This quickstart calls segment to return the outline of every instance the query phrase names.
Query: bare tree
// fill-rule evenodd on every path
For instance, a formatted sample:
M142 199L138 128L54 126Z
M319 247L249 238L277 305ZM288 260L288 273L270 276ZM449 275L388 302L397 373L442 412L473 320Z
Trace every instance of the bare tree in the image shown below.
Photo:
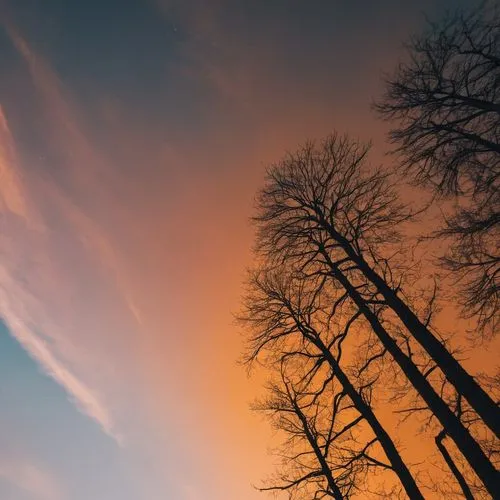
M490 499L491 495L477 477L474 472L453 447L447 448L446 443L447 433L435 420L434 416L427 407L421 405L419 399L411 396L407 400L406 407L398 411L404 421L410 417L416 418L422 422L422 430L434 433L434 441L441 457L445 464L447 469L442 469L445 475L437 479L429 476L428 487L446 498L458 497L463 498ZM500 444L498 440L484 424L477 414L456 391L443 375L438 373L435 382L441 396L453 410L481 446L490 460L497 469L500 464ZM483 383L493 395L499 391L498 378L479 375ZM403 400L408 393L407 384L399 384L394 393L394 397L399 401ZM427 377L436 374L434 363L426 363L428 367L425 372ZM451 481L447 480L446 475Z
M319 383L315 385L314 376L318 374L317 370L309 371L297 381L297 368L293 369L293 374L287 374L287 362L281 362L279 380L268 385L269 397L255 404L254 409L267 415L273 423L274 427L285 434L286 439L281 449L284 470L269 485L259 489L263 491L288 491L291 498L312 498L317 499L330 497L341 500L350 498L352 493L359 489L359 477L365 475L366 463L379 465L377 461L368 455L369 443L359 450L358 439L355 433L355 428L363 418L353 411L352 405L343 389L338 390L334 379L330 376L323 378L320 371Z
M398 226L412 217L411 212L399 201L387 174L380 170L367 171L365 163L368 148L334 134L317 147L311 142L269 169L267 184L261 191L258 201L259 212L255 219L258 225L258 252L271 263L285 263L308 276L318 276L325 280L334 281L366 320L384 347L396 362L481 479L494 496L498 493L498 474L478 444L425 377L384 327L380 315L392 315L400 321L417 342L421 345L450 381L491 428L498 434L500 425L499 410L489 396L452 355L426 324L416 314L404 298L404 272L399 272L391 266L389 243L399 241Z
M460 487L462 493L467 500L474 500L474 497L467 481L444 444L444 441L446 437L446 433L443 428L435 437L435 443L443 458ZM456 411L459 418L461 417L461 411L460 396L457 396Z
M446 429L441 428L435 421L435 416L422 401L418 394L414 392L408 380L402 379L397 374L385 378L386 390L392 393L388 400L393 403L397 402L400 408L396 412L400 417L401 421L405 421L412 417L422 423L420 432L435 432L434 441L441 457L449 471L443 468L444 476L436 480L430 477L427 487L440 493L445 497L458 496L474 500L471 484L475 483L474 477L469 474L465 475L462 469L467 468L462 459L459 464L444 444L447 437ZM427 379L432 380L433 386L438 387L440 396L450 407L454 407L457 418L462 419L463 415L461 397L449 383L426 353L418 348L405 331L398 331L401 346ZM477 433L471 432L479 443L483 444L478 438ZM465 420L464 425L470 428L469 422ZM447 480L446 476L451 476L451 483ZM482 446L483 450L489 446ZM491 453L486 454L491 458ZM457 493L457 485L459 489Z
M500 466L500 442L489 430L475 412L454 388L450 388L445 378L441 383L443 393L448 392L447 396L456 414L470 430L485 451L488 457L497 468ZM451 453L446 449L445 444L446 433L442 429L435 438L436 444L452 473L460 487L461 491L465 498L489 498L488 492L484 487L474 476L470 474L470 470L460 457L453 457ZM480 378L483 384L495 398L499 402L499 395L500 387L498 374L492 377L481 374Z
M339 317L332 313L332 295L326 291L322 278L316 279L306 278L302 275L286 273L283 268L262 269L252 275L245 302L245 312L242 316L242 320L250 329L251 334L248 339L248 352L245 359L248 363L267 355L267 363L271 365L285 358L295 357L307 361L313 360L313 372L320 369L326 363L330 372L325 384L335 379L358 413L359 418L352 420L357 424L361 421L365 421L374 435L360 451L351 456L350 461L343 465L344 469L352 466L353 458L357 460L364 459L366 464L393 470L399 478L409 498L416 499L424 498L391 438L376 416L371 406L371 394L373 381L369 381L357 389L341 366L341 359L345 340L361 318L361 314L346 304L344 294L340 294L333 302L333 310L343 309L344 321L340 322ZM378 443L387 458L388 464L370 454L369 449Z
M402 159L402 169L418 184L430 187L438 197L452 198L458 203L454 212L446 218L444 227L436 234L452 239L451 251L441 260L445 267L453 271L461 287L462 302L466 316L478 316L479 333L495 333L498 326L500 264L498 245L500 233L500 9L492 2L483 2L482 6L468 14L459 13L448 17L441 23L431 24L426 33L410 40L407 46L407 61L400 64L394 76L387 80L385 94L375 107L383 117L395 124L390 132L390 137Z

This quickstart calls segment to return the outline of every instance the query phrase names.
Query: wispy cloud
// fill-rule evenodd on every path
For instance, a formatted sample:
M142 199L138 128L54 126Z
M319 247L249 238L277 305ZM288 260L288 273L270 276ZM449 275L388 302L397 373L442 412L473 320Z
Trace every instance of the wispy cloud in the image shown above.
M110 411L98 391L90 387L103 383L100 392L114 391L108 377L114 370L116 359L104 366L101 362L106 353L100 353L103 344L112 341L113 337L99 338L99 332L84 332L85 325L94 324L82 311L87 309L86 302L78 303L74 300L93 290L86 284L92 276L96 292L111 286L137 327L143 322L141 313L115 247L100 226L74 199L75 190L94 200L107 198L111 195L103 189L99 177L106 174L107 164L94 149L79 125L77 114L60 81L47 62L33 50L11 21L5 18L4 27L13 45L24 60L43 104L47 127L47 136L55 149L64 159L64 182L45 173L40 176L37 168L26 169L20 159L4 112L0 106L0 211L6 225L1 238L2 266L0 270L0 310L13 335L42 367L44 371L62 385L80 410L98 422L104 431L122 444L123 440L118 434ZM69 268L67 263L72 247L83 253L78 268ZM111 324L103 317L99 331L105 333ZM109 301L117 300L108 294L102 304L103 310ZM92 339L99 339L100 345L92 344ZM97 317L101 311L95 310L93 314ZM114 202L107 200L107 208Z
M13 336L30 355L33 359L39 363L45 373L51 377L65 389L77 407L84 413L98 422L104 431L120 443L122 442L121 437L115 432L113 420L109 412L93 391L74 375L62 362L57 359L48 346L47 342L39 336L12 310L9 297L12 297L12 290L16 287L13 283L7 288L11 291L7 294L3 288L8 281L3 273L4 269L0 269L0 281L3 285L0 291L0 310Z
M109 165L93 147L80 127L77 115L57 76L42 56L36 53L11 22L6 22L4 26L13 44L26 63L34 83L42 97L58 150L68 156L65 167L66 175L72 184L92 195L95 199L111 197L110 191L104 192L99 179L109 174ZM121 268L114 248L102 230L75 202L54 184L44 182L43 188L47 191L46 195L51 197L73 226L75 234L79 234L83 243L97 254L102 263L113 275L117 286L131 314L138 324L142 323L140 308L135 301L131 287ZM18 202L13 208L22 209L22 197L14 190L8 198L11 204ZM0 117L0 127L7 127L5 116ZM109 201L108 206L113 204Z
M4 114L0 107L0 200L1 214L4 220L4 229L1 241L2 261L0 268L0 313L9 327L11 333L31 356L39 363L43 370L63 387L80 410L98 422L105 432L120 442L110 413L97 395L81 380L55 355L46 339L36 331L42 329L47 323L36 324L33 315L33 310L43 308L43 299L34 295L27 284L28 276L22 273L23 264L33 268L28 261L16 261L15 254L20 255L43 249L41 245L30 248L21 248L29 242L44 240L44 231L39 224L35 225L31 223L40 217L33 209L28 208L29 193L21 180L21 171L16 161L15 146ZM51 332L44 332L50 337Z
M0 104L0 182L1 198L4 205L2 208L15 214L28 221L28 211L20 184L19 173L12 169L11 165L15 163L15 153L10 134L6 118Z
M10 457L0 457L0 478L12 484L18 488L35 496L35 498L42 500L59 500L63 498L62 489L58 481L50 473L39 466L27 460L21 460Z

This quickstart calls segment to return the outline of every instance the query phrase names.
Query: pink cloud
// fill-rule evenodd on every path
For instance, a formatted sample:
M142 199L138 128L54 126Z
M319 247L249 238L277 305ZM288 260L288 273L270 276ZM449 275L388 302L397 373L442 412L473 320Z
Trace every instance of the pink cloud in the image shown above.
M46 470L38 465L26 460L13 459L12 457L0 457L0 478L9 482L18 488L32 495L38 500L59 500L63 499L62 488L56 478Z
M14 147L7 120L0 105L0 193L4 205L3 209L11 212L27 220L29 219L28 210L22 191L21 181L19 177L19 171L15 170L11 166L16 163Z
M31 356L42 366L43 370L61 385L67 392L80 410L98 422L106 433L118 439L111 416L97 395L64 364L53 352L46 339L35 331L51 324L39 313L44 307L42 297L36 295L26 284L26 279L21 276L23 266L30 266L29 261L23 261L22 256L37 250L43 252L48 235L46 228L32 222L40 220L41 214L25 201L30 199L29 189L21 183L21 170L17 163L14 142L9 130L5 116L0 107L0 206L5 225L1 239L2 259L0 266L0 313L8 325L12 334ZM49 331L45 333L50 337L54 333ZM27 244L28 248L23 248L22 244ZM79 227L85 226L80 222ZM76 217L77 211L72 216Z

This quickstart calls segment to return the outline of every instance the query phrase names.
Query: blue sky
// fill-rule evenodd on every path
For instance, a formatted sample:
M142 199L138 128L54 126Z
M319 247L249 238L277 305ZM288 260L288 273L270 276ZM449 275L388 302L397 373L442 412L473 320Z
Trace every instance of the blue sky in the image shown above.
M104 437L98 426L77 410L62 387L44 374L37 365L10 335L6 327L2 324L0 335L0 403L2 410L0 417L2 450L8 450L12 455L12 459L18 458L21 462L28 456L31 463L23 466L40 467L48 477L57 476L57 482L65 498L84 499L92 498L105 500L111 498L135 499L140 497L131 472L132 465L126 453L109 437ZM3 478L0 482L0 497L8 500L33 498L21 487Z

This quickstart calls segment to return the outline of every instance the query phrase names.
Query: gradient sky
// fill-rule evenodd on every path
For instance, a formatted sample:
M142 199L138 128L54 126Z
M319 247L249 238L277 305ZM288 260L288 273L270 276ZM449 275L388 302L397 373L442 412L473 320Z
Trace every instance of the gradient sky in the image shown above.
M263 181L264 166L307 138L321 137L336 129L375 143L382 152L385 127L370 111L370 101L381 92L381 74L393 68L401 54L401 41L424 25L426 16L437 17L450 7L473 2L453 0L251 0L0 0L0 317L0 498L7 500L205 500L266 498L251 487L273 469L268 450L271 433L268 425L247 408L259 391L259 379L249 379L236 362L243 343L231 315L237 311L244 271L251 261L253 195Z

